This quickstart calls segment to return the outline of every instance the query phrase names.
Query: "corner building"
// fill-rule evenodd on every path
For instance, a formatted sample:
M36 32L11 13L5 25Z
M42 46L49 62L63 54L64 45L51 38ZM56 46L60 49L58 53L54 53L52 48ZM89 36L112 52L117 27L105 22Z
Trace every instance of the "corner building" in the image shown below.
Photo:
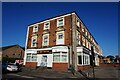
M24 63L25 67L31 68L44 67L52 68L54 70L58 70L67 71L70 67L71 64L77 71L80 70L86 69L91 66L90 65L91 46L93 46L95 55L95 65L98 66L99 66L99 56L102 55L102 51L99 45L89 31L85 25L76 13L77 12L74 12L70 13L61 15L51 18L32 24L28 25L27 35L26 40L25 54L24 59Z

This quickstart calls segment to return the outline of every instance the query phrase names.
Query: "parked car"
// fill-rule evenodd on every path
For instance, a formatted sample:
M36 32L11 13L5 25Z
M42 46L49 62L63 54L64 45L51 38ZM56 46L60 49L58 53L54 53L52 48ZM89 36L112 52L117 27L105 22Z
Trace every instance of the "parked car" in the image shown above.
M13 63L9 63L7 66L7 71L18 71L18 69L17 65Z

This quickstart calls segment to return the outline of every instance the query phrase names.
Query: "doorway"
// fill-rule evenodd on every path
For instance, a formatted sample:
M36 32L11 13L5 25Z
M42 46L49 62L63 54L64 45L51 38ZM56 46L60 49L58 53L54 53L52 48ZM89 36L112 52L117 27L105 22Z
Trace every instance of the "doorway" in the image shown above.
M47 55L43 55L42 57L40 66L43 67L47 67Z

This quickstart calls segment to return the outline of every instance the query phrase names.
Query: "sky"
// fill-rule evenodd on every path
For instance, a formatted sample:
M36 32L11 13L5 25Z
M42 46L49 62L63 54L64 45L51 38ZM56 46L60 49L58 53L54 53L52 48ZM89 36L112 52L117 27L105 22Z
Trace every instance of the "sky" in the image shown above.
M96 2L63 2L65 3L48 2L50 3L46 2L47 3L39 2L35 3L31 2L18 2L9 2L11 3L4 2L6 3L2 3L2 46L6 46L10 45L19 44L19 45L24 47L26 42L26 37L28 25L33 23L53 17L58 15L67 13L75 11L79 16L82 20L86 26L92 34L100 46L101 46L103 53L104 56L110 55L114 55L118 54L118 14L118 3L112 2L102 2L104 3Z

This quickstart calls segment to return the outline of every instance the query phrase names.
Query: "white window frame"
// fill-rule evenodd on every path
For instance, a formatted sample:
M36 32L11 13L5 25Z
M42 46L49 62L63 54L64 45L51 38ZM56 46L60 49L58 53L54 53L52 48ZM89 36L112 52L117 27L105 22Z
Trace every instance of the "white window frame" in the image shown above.
M63 39L64 36L63 33L58 33L58 39Z
M56 45L63 44L65 43L64 36L65 38L64 31L59 31L61 32L57 32L56 35ZM63 38L61 39L58 38L59 34L63 33L61 34L63 34ZM61 40L63 40L63 43L58 43L60 42L57 42Z
M78 19L76 23L78 27L80 27L80 23Z
M89 40L90 38L90 33L88 36Z
M50 22L45 22L44 25L44 30L49 29L50 29ZM46 28L46 24L48 24L48 28Z
M80 34L77 30L77 44L80 45Z
M82 23L82 32L85 32L84 25Z
M44 34L43 37L42 42L42 46L48 46L49 44L49 34ZM46 45L44 42L44 39L46 38L43 38L47 36L48 37L48 41Z
M27 53L26 58L26 62L37 62L37 54L33 53ZM31 60L27 60L28 54L31 54L29 55L30 59ZM34 57L36 59L33 59L33 55Z
M33 30L33 32L38 32L38 25L34 25ZM36 29L36 27L37 27L37 28Z
M86 36L88 36L88 33L86 29Z
M37 42L37 36L32 36L31 47L35 47L38 45L36 44ZM33 39L35 39L36 41L35 40L35 45L33 46Z
M60 62L64 63L68 62L68 53L66 52L53 52L53 62ZM56 61L54 60L54 56L59 56L59 58L60 56L59 61ZM66 56L66 61L64 61L62 60L63 56Z
M77 58L78 58L78 56L81 56L82 64L79 64L79 62L78 59L77 59L77 63L78 65L90 65L90 56L89 55L81 52L77 52ZM85 59L83 60L83 59ZM84 58L83 58L84 57Z
M88 44L89 44L88 40L86 38L86 47L89 48Z
M64 18L61 18L57 19L57 27L62 26L64 26ZM59 25L59 20L63 19L61 20L63 20L63 24L61 25Z
M86 37L82 36L82 43L84 47L85 45L85 38Z

